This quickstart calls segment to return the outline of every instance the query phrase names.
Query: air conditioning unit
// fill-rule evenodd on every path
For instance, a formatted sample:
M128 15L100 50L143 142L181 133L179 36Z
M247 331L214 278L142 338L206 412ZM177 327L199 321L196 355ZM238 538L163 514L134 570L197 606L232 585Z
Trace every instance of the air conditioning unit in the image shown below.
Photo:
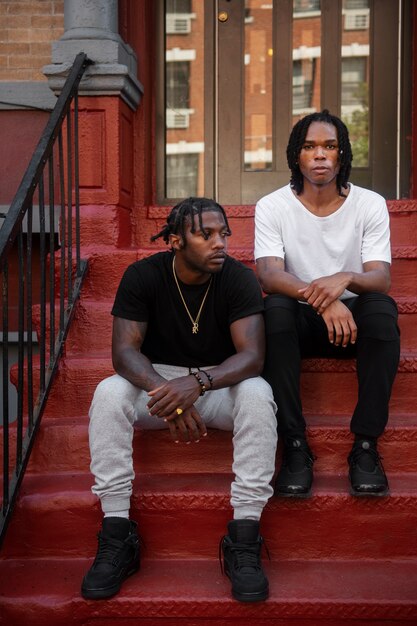
M345 30L367 30L369 27L369 11L367 10L363 12L346 12L345 15L344 26Z
M186 109L181 110L175 109L166 109L166 127L169 129L186 129L189 127L190 115L190 110Z
M166 34L189 34L191 31L191 16L184 14L179 15L177 14L166 14Z

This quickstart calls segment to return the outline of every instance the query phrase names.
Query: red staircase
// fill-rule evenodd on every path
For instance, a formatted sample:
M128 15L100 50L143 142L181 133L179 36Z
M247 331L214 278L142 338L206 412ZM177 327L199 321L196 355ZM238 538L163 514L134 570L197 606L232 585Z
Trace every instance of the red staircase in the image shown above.
M197 445L173 445L167 433L136 432L135 452L136 480L131 514L138 522L146 545L140 572L125 583L120 594L108 601L84 601L79 592L81 580L96 551L96 533L101 522L100 508L91 493L87 431L87 412L96 383L112 372L110 356L111 317L109 313L117 284L127 264L152 251L116 248L112 246L84 246L83 255L90 258L89 273L66 348L0 557L0 623L9 626L71 626L123 626L135 623L145 626L308 625L417 624L417 279L417 201L390 203L393 248L392 293L399 303L402 338L401 363L393 391L390 423L380 445L392 492L388 498L356 499L348 495L347 456L352 441L347 426L355 402L356 382L353 362L310 360L303 367L303 400L309 424L311 445L317 457L313 498L301 501L272 499L264 513L261 526L272 558L263 560L270 579L271 595L267 602L245 606L231 599L229 580L221 575L218 559L218 543L231 516L229 501L232 450L230 433L213 432ZM251 264L250 243L245 247L230 251ZM234 236L230 242L242 244L244 237Z

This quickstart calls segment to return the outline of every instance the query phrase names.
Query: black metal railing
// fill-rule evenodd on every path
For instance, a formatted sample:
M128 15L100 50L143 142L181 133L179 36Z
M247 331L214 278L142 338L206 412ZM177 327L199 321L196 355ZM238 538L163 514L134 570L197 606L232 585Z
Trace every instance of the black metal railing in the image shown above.
M0 321L2 341L2 405L3 421L0 425L3 456L0 525L0 545L3 539L25 470L66 337L87 265L80 257L79 175L78 150L78 87L85 69L90 62L84 53L78 54L8 212L0 216L5 219L0 230L0 268L2 287L2 312Z

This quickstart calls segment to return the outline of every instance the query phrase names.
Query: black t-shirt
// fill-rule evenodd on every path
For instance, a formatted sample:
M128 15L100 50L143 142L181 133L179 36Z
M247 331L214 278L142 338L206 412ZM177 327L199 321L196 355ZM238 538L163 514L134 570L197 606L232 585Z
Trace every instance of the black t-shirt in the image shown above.
M227 257L221 271L213 275L212 282L199 321L199 329L197 334L192 334L192 324L183 304L174 279L172 268L173 253L167 251L158 253L130 265L126 270L119 286L112 311L112 315L129 320L147 322L148 326L141 350L152 362L189 367L219 364L236 352L230 333L230 324L239 319L262 312L264 307L260 286L253 271L231 257ZM191 315L195 319L209 282L202 285L187 285L179 281L180 288Z

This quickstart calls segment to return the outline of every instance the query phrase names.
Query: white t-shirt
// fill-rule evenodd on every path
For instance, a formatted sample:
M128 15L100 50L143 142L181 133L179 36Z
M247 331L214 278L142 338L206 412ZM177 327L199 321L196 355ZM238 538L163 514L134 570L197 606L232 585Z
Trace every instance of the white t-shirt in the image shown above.
M339 209L329 216L321 217L312 214L299 200L292 191L289 184L261 198L256 205L255 218L255 260L264 257L279 257L284 259L286 271L307 283L319 277L331 275L337 272L350 271L361 273L365 262L378 260L391 263L389 215L385 199L377 193L351 184L349 195ZM345 289L341 299L357 295Z

